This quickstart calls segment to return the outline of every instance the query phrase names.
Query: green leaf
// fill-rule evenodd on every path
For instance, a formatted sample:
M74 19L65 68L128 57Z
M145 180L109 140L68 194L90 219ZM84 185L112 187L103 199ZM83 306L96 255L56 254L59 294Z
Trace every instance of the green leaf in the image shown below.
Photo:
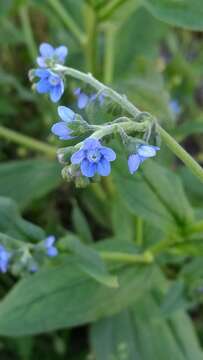
M36 160L14 161L0 165L0 195L10 197L16 201L21 208L25 208L27 206L32 203L32 201L40 198L44 196L58 186L61 182L60 167L56 161L52 161L40 159L34 159Z
M173 359L180 360L201 360L203 355L196 338L194 330L188 316L182 311L174 316L169 320L162 318L159 311L159 305L154 297L149 293L144 299L137 301L135 305L119 314L107 319L103 319L92 326L90 336L92 348L96 356L96 360L110 359L147 360L155 360L160 359L169 360Z
M68 236L61 240L63 246L74 254L75 254L78 260L78 265L80 269L95 279L99 282L107 286L112 287L117 287L119 286L117 278L109 273L105 264L97 251L81 242L74 236Z
M183 226L193 220L193 211L187 199L180 181L173 172L157 164L156 161L147 160L142 166L138 173L133 176L129 174L125 163L119 165L120 170L117 169L114 173L115 180L120 194L129 210L134 214L148 221L148 222L166 232L170 230L177 230L177 226Z
M71 327L91 322L116 313L127 307L144 294L149 287L153 285L153 277L154 271L152 266L116 266L110 269L118 277L119 283L119 288L109 288L100 284L82 272L78 267L78 260L71 256L67 256L64 260L64 264L59 265L52 268L43 269L31 276L29 276L20 281L3 300L0 305L0 334L8 336L19 336L31 334L36 334L66 327Z
M203 9L201 0L146 0L142 0L143 5L157 18L163 21L172 25L182 27L188 29L200 31L203 30Z
M74 227L76 232L82 240L84 240L85 243L92 243L93 241L93 240L90 227L84 214L80 208L77 203L75 203L73 208L72 219Z
M42 240L45 238L45 234L43 230L37 226L29 222L24 220L20 215L19 211L15 202L8 198L4 197L0 197L0 232L20 240Z

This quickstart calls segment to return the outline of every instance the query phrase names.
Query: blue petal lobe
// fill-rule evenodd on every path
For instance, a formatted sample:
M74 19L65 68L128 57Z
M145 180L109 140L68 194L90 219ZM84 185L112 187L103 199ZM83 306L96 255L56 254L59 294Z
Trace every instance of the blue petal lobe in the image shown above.
M85 153L82 149L74 153L71 157L71 163L74 164L80 164L84 158L85 157Z
M71 138L70 133L71 133L70 128L69 130L65 122L57 122L59 123L55 123L52 127L51 130L53 134L59 137L63 140L67 140Z
M85 93L81 93L78 97L77 105L79 109L83 109L87 106L89 99L89 98Z
M84 176L89 177L93 177L95 175L96 171L96 164L94 163L90 163L87 159L83 159L85 160L82 160L81 167L81 171Z
M56 240L55 236L51 235L47 237L44 242L45 243L45 247L47 248L52 246Z
M84 143L83 149L86 150L91 150L96 148L101 147L101 145L100 141L94 138L89 138L85 140Z
M68 53L68 51L67 47L63 46L59 46L61 47L57 47L54 52L54 56L55 54L61 63L64 63L66 57Z
M50 73L49 72L48 70L42 69L36 69L35 72L35 76L40 77L38 78L44 79L48 77Z
M38 93L46 93L50 91L50 85L47 80L41 79L36 85L36 89Z
M58 113L61 119L66 122L69 122L74 120L75 114L70 108L63 106L59 106L58 109Z
M39 50L42 56L45 57L52 57L54 52L54 49L50 44L46 43L42 43L39 48Z
M45 68L47 67L47 65L44 57L37 57L37 63L40 67Z
M154 146L148 145L143 145L139 146L139 147L137 151L140 156L148 158L149 157L154 157L156 154L156 148Z
M105 147L104 146L100 148L100 152L104 157L106 160L110 161L114 161L116 158L116 154L111 148Z
M50 90L50 97L53 102L55 102L59 101L59 100L61 97L64 91L64 89L63 82L60 83L60 84L56 86L52 86Z
M111 171L111 167L109 161L108 161L104 158L102 159L101 159L97 165L97 172L102 176L107 176L109 175Z
M141 160L138 154L133 154L129 156L128 161L128 167L131 174L135 173L138 169L140 165L141 161Z

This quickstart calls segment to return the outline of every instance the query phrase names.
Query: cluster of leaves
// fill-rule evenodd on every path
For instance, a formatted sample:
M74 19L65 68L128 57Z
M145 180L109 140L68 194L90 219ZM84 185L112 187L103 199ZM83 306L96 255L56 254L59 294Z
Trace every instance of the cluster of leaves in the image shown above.
M22 147L1 140L0 189L0 241L7 236L16 240L33 242L44 239L46 232L58 235L58 247L61 254L36 274L28 276L18 281L10 275L1 275L0 332L1 340L0 355L5 358L33 360L38 358L57 359L65 358L76 359L116 360L147 359L202 359L203 355L197 337L197 330L202 343L201 312L203 277L202 265L203 247L202 201L203 197L202 185L179 164L163 146L157 163L150 161L143 165L142 171L133 177L128 175L126 161L122 157L122 149L116 144L121 155L110 180L76 192L71 186L62 183L59 166L55 159L33 158L34 154ZM2 1L0 5L1 32L0 79L0 111L2 124L31 136L58 145L48 130L55 121L55 113L50 103L30 91L25 75L35 57L35 43L45 41L58 45L62 43L69 47L69 64L94 72L96 76L109 82L124 93L140 108L156 115L191 152L201 160L203 152L200 135L203 129L202 114L202 66L201 34L182 29L203 31L203 18L201 0L128 0L124 1L90 0L52 1ZM154 252L156 264L143 264L115 262L108 261L108 254L136 255L149 249ZM106 111L91 105L85 111L89 120L110 121L115 110ZM73 19L79 29L87 31L89 39L85 49L77 43L77 33L70 31L69 15ZM98 52L94 57L95 40L91 33L90 21L94 25L94 15L97 20L96 27ZM69 93L64 94L63 103L74 103L75 99L71 94L76 84L70 82ZM173 112L169 102L175 98L181 106L179 115ZM50 334L40 338L32 336L46 332ZM81 326L75 334L74 326ZM89 338L86 329L82 325L88 325ZM194 315L192 321L187 311ZM93 59L98 61L96 68Z

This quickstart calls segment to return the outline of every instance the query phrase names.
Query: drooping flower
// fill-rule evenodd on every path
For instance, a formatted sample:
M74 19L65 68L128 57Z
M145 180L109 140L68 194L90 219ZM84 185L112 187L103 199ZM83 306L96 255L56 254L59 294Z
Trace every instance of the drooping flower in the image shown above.
M64 64L66 56L67 56L68 52L68 51L67 47L63 46L60 46L56 48L47 43L42 43L39 48L40 55L41 56L37 57L37 64L42 68L48 68L55 65L56 64Z
M128 167L131 174L133 174L137 171L139 167L146 159L156 156L156 152L161 149L159 147L150 145L146 145L142 144L137 148L136 152L130 155L128 159Z
M7 251L3 245L0 245L0 272L5 273L7 272L9 264L9 260L11 256L11 253Z
M77 105L79 109L83 109L92 102L96 100L98 100L99 104L102 105L104 101L105 96L102 93L98 95L97 93L94 93L90 95L88 95L84 92L80 89L82 88L77 88L74 90L74 94L77 98Z
M52 257L54 257L58 255L58 251L57 249L54 245L55 241L56 241L55 236L51 236L53 235L49 236L44 240L44 248L45 246L47 256Z
M52 101L55 102L59 101L59 100L64 92L64 84L63 80L60 76L49 69L38 69L36 70L35 71L35 76L39 77L41 79L37 82L36 87L36 89L38 93L48 93Z
M103 146L102 145L99 140L93 138L89 138L84 141L84 144L80 150L76 152L72 155L71 160L72 164L80 164L81 173L87 177L93 177L97 173L102 176L107 176L110 174L111 168L110 162L116 160L116 155L114 151L110 148Z
M69 123L75 120L75 114L70 108L63 106L59 106L58 108L58 112L59 116L62 121L58 122L53 125L51 129L52 133L59 137L60 140L68 140L72 138L71 134L72 132L72 131L68 126Z

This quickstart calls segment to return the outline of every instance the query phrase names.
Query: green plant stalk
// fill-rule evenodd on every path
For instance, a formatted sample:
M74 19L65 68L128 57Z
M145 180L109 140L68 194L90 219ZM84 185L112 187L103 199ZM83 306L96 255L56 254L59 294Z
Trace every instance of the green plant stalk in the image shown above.
M157 128L160 134L163 141L174 154L187 166L196 177L198 177L201 182L203 182L203 170L201 166L192 158L188 152L184 150L182 146L177 143L175 139L168 134L160 125L157 125Z
M86 65L87 69L93 73L95 76L97 69L97 21L96 14L93 8L90 6L86 4L85 9L85 13L84 17L86 21L86 40L85 51Z
M93 77L91 73L87 74L71 68L60 65L57 65L53 70L61 72L65 75L67 75L82 81L88 84L93 87L99 92L103 92L120 106L128 112L134 118L138 117L142 112L130 102L125 95L121 95L114 90L103 84ZM177 143L174 138L167 133L158 123L157 128L163 141L178 158L183 161L183 162L200 181L203 182L203 170L199 164L182 148L182 146Z
M104 68L104 83L109 84L113 83L114 66L115 38L116 33L116 29L114 25L110 24L108 24L106 29L105 31L106 45L105 49Z
M27 6L23 6L21 7L20 8L19 15L21 22L22 28L24 35L25 40L30 57L33 62L33 60L35 61L37 54L37 50L35 42L33 35L32 28L30 22L29 16L28 14L28 10Z
M107 5L101 8L101 10L99 12L99 20L102 21L109 17L115 10L125 2L130 0L110 0L112 1L108 1Z
M154 257L153 256L150 252L146 251L145 253L141 254L131 254L119 252L113 252L101 251L99 253L103 260L115 262L120 262L129 264L144 263L151 263L154 261Z
M86 36L81 29L80 29L75 21L60 2L59 0L48 0L48 2L50 6L58 15L67 27L72 33L81 45L84 46L86 43Z
M203 232L203 221L199 221L197 222L192 224L188 226L185 230L186 234L190 234L199 233Z
M57 149L53 146L48 145L40 141L34 139L28 136L20 134L18 132L8 129L3 126L0 126L0 137L4 138L9 141L22 145L30 149L41 152L49 158L54 159L56 158L56 153Z

